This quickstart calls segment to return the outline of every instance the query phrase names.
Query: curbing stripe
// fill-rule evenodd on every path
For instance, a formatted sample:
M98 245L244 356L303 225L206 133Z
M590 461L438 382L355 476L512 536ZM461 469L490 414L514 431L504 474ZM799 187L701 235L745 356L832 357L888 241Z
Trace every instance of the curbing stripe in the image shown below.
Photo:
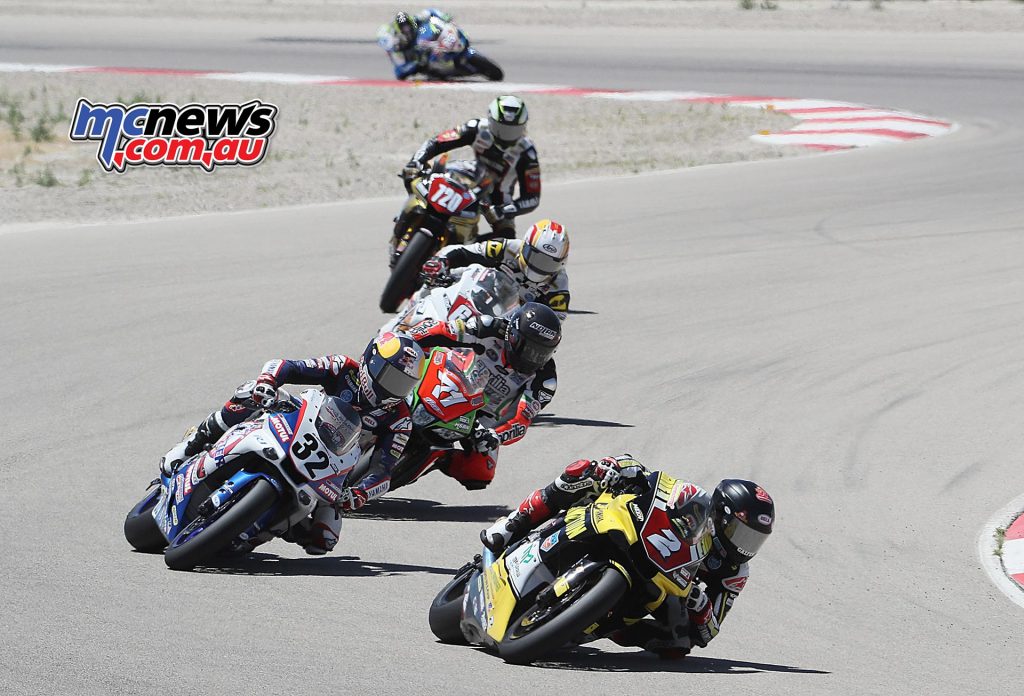
M488 92L499 91L574 96L629 101L671 102L676 101L773 110L802 122L789 131L759 133L751 136L754 141L771 145L798 146L825 152L900 142L944 135L957 130L958 124L910 112L853 103L820 99L713 94L690 91L594 89L558 85L522 83L452 82L429 82L355 78L340 76L261 72L233 72L106 66L79 66L9 63L0 63L0 72L64 72L188 76L203 79L257 83L436 89Z

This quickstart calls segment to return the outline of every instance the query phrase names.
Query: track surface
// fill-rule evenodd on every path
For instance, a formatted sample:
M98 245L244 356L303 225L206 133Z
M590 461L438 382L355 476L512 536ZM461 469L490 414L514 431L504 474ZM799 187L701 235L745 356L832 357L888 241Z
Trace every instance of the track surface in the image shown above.
M0 579L6 607L0 641L0 682L7 693L135 693L166 689L196 693L311 693L490 693L498 683L538 692L907 693L1007 693L999 675L1015 658L1021 612L988 583L975 554L976 533L991 513L1023 489L1024 201L1021 196L1024 56L997 37L964 40L955 66L941 37L877 38L871 48L892 48L887 66L855 36L807 40L798 55L788 35L716 33L672 49L660 33L608 44L594 31L560 44L510 33L492 50L513 78L598 86L795 94L899 106L958 120L963 131L939 140L872 151L551 186L540 211L571 225L574 307L560 359L560 394L523 443L504 453L495 485L471 495L447 480L426 480L346 525L335 556L309 560L279 541L242 568L210 573L171 573L160 557L132 554L120 535L122 516L141 494L163 449L270 357L356 351L383 320L373 309L384 275L383 235L399 200L0 235L0 351L8 363L6 423L0 439ZM606 644L536 669L509 667L483 652L434 644L425 622L426 606L447 575L476 550L476 531L569 459L623 450L710 486L727 474L761 481L778 501L780 522L719 640L681 663L664 663ZM66 33L61 22L6 24L31 50L5 35L0 60L382 74L375 46L289 43L287 52L241 36L194 55L186 39L119 39L99 53L105 34ZM302 35L287 25L262 32Z

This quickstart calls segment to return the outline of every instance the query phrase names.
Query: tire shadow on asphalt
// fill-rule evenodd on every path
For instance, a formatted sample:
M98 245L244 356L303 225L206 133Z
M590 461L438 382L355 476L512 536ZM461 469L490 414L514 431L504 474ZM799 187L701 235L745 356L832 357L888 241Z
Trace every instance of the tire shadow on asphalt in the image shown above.
M193 572L206 574L260 576L312 576L335 577L381 577L414 574L427 574L453 576L459 569L411 564L371 561L352 556L325 556L305 558L284 558L271 553L259 552L236 558L225 559L219 566L197 567Z
M428 500L386 497L374 501L357 511L345 514L345 519L377 519L393 521L461 522L482 523L488 524L511 511L509 507L500 505L456 506L444 505L438 501Z
M694 673L749 674L767 672L777 672L799 674L831 674L828 671L785 665L705 657L690 655L682 659L666 660L646 651L628 652L606 652L592 648L576 648L570 651L559 652L552 658L535 662L534 666L539 668L599 672L669 672Z

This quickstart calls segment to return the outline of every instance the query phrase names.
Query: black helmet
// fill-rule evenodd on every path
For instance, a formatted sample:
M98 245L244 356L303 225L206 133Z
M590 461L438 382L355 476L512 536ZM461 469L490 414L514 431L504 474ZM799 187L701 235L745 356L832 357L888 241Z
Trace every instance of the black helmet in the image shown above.
M725 479L720 482L713 493L713 507L716 538L721 545L729 562L737 565L751 560L771 533L775 517L774 503L770 495L762 488L751 481L736 479Z
M508 319L508 327L505 338L507 360L511 368L523 374L529 374L537 371L552 357L561 339L561 328L559 319L549 306L529 301L512 312Z
M393 24L397 32L398 38L398 42L397 47L401 50L405 50L410 48L414 45L418 28L416 19L403 10L396 14Z

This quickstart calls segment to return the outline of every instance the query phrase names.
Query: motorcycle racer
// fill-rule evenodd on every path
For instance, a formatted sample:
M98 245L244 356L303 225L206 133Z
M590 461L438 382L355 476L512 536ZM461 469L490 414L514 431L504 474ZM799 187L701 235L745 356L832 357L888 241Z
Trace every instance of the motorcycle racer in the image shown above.
M487 402L477 415L482 428L476 435L478 443L473 452L452 452L448 473L469 489L482 489L494 479L498 446L511 444L523 438L536 415L550 403L558 386L553 355L561 339L560 320L548 306L528 302L501 318L483 316L453 323L425 322L411 329L408 334L424 348L469 346L480 352L476 361L489 376L484 392Z
M626 622L620 627L611 627L602 634L621 645L641 647L667 658L685 657L693 646L705 647L719 632L722 622L745 585L749 574L748 562L755 556L771 532L775 515L773 501L765 490L753 482L737 479L725 479L718 484L708 502L713 523L711 549L696 571L693 587L685 600L669 596L649 618ZM528 496L511 515L501 518L480 534L481 541L496 554L552 516L573 506L593 501L605 490L617 493L644 491L649 484L651 472L630 455L624 454L599 460L579 460L570 464L551 483Z
M408 181L421 173L427 161L439 154L464 146L471 146L477 160L485 166L495 182L491 203L492 207L491 221L492 231L487 237L513 238L515 234L514 217L534 211L539 204L541 191L540 165L533 141L526 136L528 113L525 103L518 97L505 95L498 97L489 104L488 115L481 119L472 119L454 128L443 132L425 141L402 171L402 176ZM513 198L513 191L517 185L519 198Z
M452 22L452 16L435 8L427 8L416 14L399 11L391 23L381 28L381 32L389 36L391 40L386 48L393 65L395 76L401 81L420 73L429 73L430 48L419 44L420 40L428 41L439 32L442 25Z
M549 306L563 322L569 306L568 276L565 267L569 251L569 237L564 225L546 218L535 223L521 239L499 239L465 245L454 245L443 248L439 254L425 262L420 275L427 285L448 285L453 279L452 271L474 264L501 269L510 275L520 287L520 302L536 302Z
M369 501L386 493L390 482L390 473L402 454L412 429L410 414L405 399L417 383L425 368L425 356L420 346L405 334L384 333L369 343L359 361L344 355L335 354L302 360L273 359L265 363L258 377L239 386L232 397L197 426L188 431L184 439L168 451L160 461L161 472L169 476L186 460L212 445L230 428L247 419L260 409L272 406L277 399L279 387L285 383L320 385L328 395L350 404L362 420L361 448L374 450L368 475L359 482L359 486L347 488L338 504L344 512L356 510ZM290 540L300 544L311 555L323 554L333 549L337 542L341 526L340 510L321 502L304 528L292 527Z

